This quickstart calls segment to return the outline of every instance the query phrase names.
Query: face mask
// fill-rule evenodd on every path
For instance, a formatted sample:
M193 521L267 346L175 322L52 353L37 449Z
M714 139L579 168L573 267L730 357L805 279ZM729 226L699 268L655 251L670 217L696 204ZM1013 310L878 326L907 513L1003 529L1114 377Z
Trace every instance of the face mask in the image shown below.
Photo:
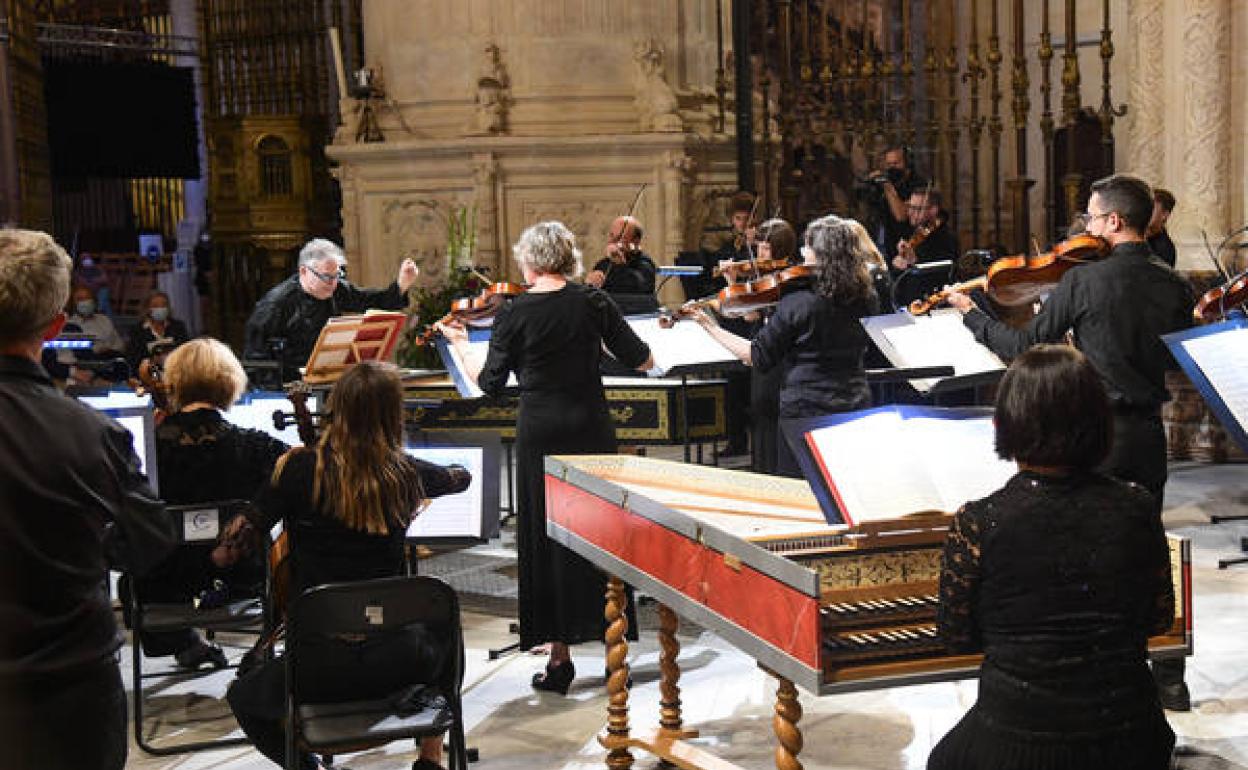
M94 300L84 300L76 303L75 307L78 315L85 317L93 315L96 309L96 304Z
M169 316L169 308L165 307L151 308L149 312L151 319L158 322L163 322L167 320Z
M901 182L904 177L904 170L896 168L891 168L886 171L886 175L890 182L895 185Z
M83 257L81 261L81 266L85 268L89 268L93 267L95 263L93 259L89 257Z

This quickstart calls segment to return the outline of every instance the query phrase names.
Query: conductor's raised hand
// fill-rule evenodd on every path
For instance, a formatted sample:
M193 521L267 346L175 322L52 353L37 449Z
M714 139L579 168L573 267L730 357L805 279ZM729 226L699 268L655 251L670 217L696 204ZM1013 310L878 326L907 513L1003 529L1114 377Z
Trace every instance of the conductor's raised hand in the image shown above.
M419 269L415 262L409 258L405 258L401 264L396 279L396 281L401 292L406 293L415 281L419 273Z

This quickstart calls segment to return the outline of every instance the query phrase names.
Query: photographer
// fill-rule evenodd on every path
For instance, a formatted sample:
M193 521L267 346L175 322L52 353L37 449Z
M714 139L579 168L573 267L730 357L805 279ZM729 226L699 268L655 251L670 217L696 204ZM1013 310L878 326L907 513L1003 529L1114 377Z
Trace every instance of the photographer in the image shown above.
M913 169L913 159L908 148L900 145L895 145L886 149L881 156L881 167L871 172L856 184L855 191L860 200L866 205L868 226L873 239L882 254L889 260L896 256L898 242L910 234L911 228L908 220L907 201L915 190L922 191L928 182Z

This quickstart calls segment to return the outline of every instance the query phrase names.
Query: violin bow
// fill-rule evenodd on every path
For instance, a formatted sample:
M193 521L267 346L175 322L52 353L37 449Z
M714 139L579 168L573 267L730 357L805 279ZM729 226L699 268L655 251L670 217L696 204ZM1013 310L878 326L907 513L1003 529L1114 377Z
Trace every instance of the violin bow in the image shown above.
M754 279L757 280L761 275L758 266L755 251L752 246L748 236L743 230L742 235L742 239L747 252L747 256ZM759 205L761 201L761 196L756 196L747 220L746 229L748 230L751 224L755 222Z

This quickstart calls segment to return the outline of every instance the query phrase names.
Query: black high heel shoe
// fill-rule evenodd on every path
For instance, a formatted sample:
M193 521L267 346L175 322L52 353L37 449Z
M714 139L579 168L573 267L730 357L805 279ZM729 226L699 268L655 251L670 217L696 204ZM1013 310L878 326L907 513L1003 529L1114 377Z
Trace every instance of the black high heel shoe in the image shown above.
M555 692L565 696L575 676L575 668L572 661L568 659L553 667L548 665L544 672L534 673L531 684L534 690Z

